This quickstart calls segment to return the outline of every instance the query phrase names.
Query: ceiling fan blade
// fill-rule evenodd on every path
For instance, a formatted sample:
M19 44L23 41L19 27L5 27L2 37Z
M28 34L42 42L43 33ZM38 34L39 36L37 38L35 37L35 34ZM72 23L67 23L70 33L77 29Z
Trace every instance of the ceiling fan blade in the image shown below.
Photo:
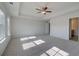
M40 13L42 12L38 12L36 13Z
M45 11L51 13L53 11Z
M36 10L42 11L41 10L41 9L36 8Z
M46 15L46 13L43 14Z

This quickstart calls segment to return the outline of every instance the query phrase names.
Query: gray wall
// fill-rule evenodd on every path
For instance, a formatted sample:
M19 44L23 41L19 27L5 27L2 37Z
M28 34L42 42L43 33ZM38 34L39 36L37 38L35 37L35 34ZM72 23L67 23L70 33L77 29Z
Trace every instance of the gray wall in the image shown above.
M47 21L39 20L32 18L33 19L26 17L27 18L15 17L11 17L11 37L13 38L25 36L30 35L35 35L48 34L49 32L48 28L48 24Z
M69 12L62 15L60 15L51 19L50 22L50 27L51 27L50 31L50 35L53 36L58 37L64 39L69 40L69 19L75 17L79 17L79 10L74 10L76 11Z

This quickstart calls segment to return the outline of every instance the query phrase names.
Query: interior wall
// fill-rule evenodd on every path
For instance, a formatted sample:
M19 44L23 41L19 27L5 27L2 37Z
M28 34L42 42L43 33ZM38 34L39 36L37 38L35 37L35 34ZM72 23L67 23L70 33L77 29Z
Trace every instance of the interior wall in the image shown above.
M49 34L50 35L49 31L49 27L50 27L48 22L45 22L45 33Z
M60 15L56 17L52 17L50 21L50 27L51 25L50 34L52 36L58 37L64 39L69 40L69 19L73 17L79 17L79 10L74 10L76 11L73 11L66 13L62 15Z
M50 31L50 35L53 36L64 39L68 39L68 24L69 24L67 19L66 21L67 18L62 16L60 17L58 17L51 20L50 23L51 27ZM64 18L65 18L65 19L64 20Z
M48 25L47 21L39 20L31 18L33 19L29 19L28 17L24 18L18 17L11 17L11 32L12 38L14 38L24 36L31 35L35 35L48 34Z
M77 23L78 25L77 20L78 19L72 18L71 24L71 28L72 30L76 30L77 28Z

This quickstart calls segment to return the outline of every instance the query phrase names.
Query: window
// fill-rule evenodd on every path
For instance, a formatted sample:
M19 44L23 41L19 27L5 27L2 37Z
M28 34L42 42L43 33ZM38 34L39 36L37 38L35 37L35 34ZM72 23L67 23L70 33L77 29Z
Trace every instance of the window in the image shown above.
M5 33L5 16L3 12L2 11L1 9L0 11L0 41L1 41L3 37L4 39Z

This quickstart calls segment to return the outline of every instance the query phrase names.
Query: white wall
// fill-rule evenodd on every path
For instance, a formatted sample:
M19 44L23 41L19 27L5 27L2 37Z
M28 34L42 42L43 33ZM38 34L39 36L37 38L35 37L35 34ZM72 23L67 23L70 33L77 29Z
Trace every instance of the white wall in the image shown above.
M76 11L69 12L65 14L61 15L58 16L51 19L50 22L50 27L51 27L50 31L50 35L53 36L58 37L64 39L69 40L69 19L73 17L79 17L79 10L74 10Z
M3 40L0 40L0 55L2 55L4 51L7 46L7 45L10 40L10 34L9 36L7 32L8 30L7 25L8 27L7 22L7 20L8 14L6 10L2 4L1 2L0 4L0 9L4 12L5 16L5 37L1 39Z
M26 18L16 17L12 17L11 20L11 32L12 38L14 38L24 36L31 35L35 35L48 34L48 23L46 21L38 20L33 18L31 19L27 17Z
M45 24L45 33L49 34L50 36L49 31L49 23L47 21Z

